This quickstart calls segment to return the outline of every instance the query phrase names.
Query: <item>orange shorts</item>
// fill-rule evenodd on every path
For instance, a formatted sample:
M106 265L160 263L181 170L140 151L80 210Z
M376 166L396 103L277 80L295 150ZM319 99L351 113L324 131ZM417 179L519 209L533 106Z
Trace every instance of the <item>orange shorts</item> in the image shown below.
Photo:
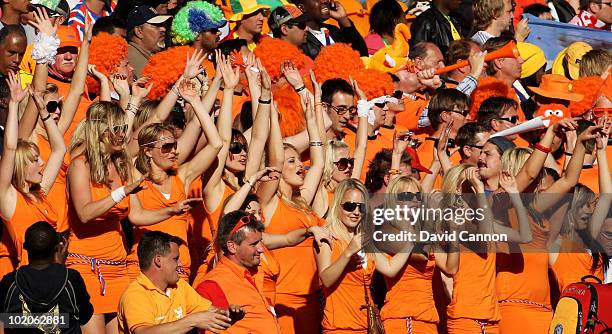
M383 323L384 323L385 333L409 334L438 334L437 325L436 323L415 320L411 318L405 319L385 319Z
M521 333L522 334L531 334L548 333L550 323L553 316L553 312L540 306L518 303L500 303L501 319L499 323L500 333L505 334Z
M274 307L283 334L304 334L319 333L321 330L322 314L323 307L320 303L316 295L304 297L282 294L276 294L276 303Z
M499 322L490 322L467 318L447 318L447 326L448 334L499 334Z
M100 283L97 270L94 266L95 273L91 265L82 263L70 264L73 259L69 257L66 262L69 268L77 270L81 275L85 283L87 291L90 296L90 301L94 308L94 314L116 313L119 305L120 298L130 282L128 275L127 265L110 265L100 264L99 269L101 272L104 284Z

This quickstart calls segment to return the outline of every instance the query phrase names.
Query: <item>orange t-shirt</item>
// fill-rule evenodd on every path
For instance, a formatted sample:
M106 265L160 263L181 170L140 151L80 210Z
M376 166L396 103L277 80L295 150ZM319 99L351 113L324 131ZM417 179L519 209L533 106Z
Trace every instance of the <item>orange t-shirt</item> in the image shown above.
M46 196L42 195L41 201L33 201L26 199L22 193L16 190L16 205L14 213L10 220L4 222L7 229L3 232L2 240L0 240L0 247L9 250L10 256L16 258L20 266L28 264L27 252L23 251L26 230L35 223L39 221L45 221L49 223L57 229L58 216L54 208ZM4 244L7 239L10 240L11 244ZM10 251L14 249L14 253Z
M379 131L378 135L374 138L368 138L364 164L362 170L360 178L361 182L365 182L366 175L369 168L369 164L373 161L376 154L384 148L389 149L393 149L393 133L391 132L390 134L382 131ZM356 133L351 129L347 129L346 134L344 138L344 142L349 146L351 152L355 152L355 141Z
M304 297L310 296L314 297L319 287L316 263L313 252L313 237L307 239L295 246L276 249L271 252L277 260L280 265L280 274L277 281L276 290L277 295L288 295ZM291 231L302 228L307 228L313 226L324 226L326 222L311 212L291 207L282 200L279 199L277 207L266 228L266 233L281 234L285 234Z
M399 273L393 278L385 277L386 286L388 290L385 299L385 303L381 310L381 317L383 320L392 319L405 319L409 317L419 321L437 323L439 319L434 300L432 284L435 266L435 257L431 253L427 261L415 261L409 260Z
M482 253L475 253L461 245L460 263L458 272L453 276L453 290L451 303L448 305L447 312L449 318L465 318L483 320L492 322L499 321L501 317L497 298L495 282L496 260L496 252Z
M224 331L224 333L281 333L280 327L275 315L272 307L269 303L263 291L263 282L245 268L238 265L226 257L222 256L217 266L206 275L203 282L196 288L197 292L205 298L209 296L209 290L206 285L213 284L221 290L220 299L224 296L229 305L235 304L241 305L245 312L244 318L234 323L231 327ZM214 298L208 298L212 300L214 305L216 305Z
M422 94L417 93L413 95L414 97L403 97L404 105L404 111L400 112L396 114L395 119L396 124L411 131L416 132L421 132L424 130L418 127L418 122L423 111L427 106L429 102L429 98Z
M70 159L69 154L65 154L62 165L54 183L49 192L48 196L57 214L57 230L61 232L68 230L68 195L66 178L69 164L70 164ZM51 153L51 148L48 140L39 134L37 137L37 146L39 149L40 156L43 161L47 162Z
M368 289L369 299L372 304L373 300L369 291L375 266L374 260L368 258L366 269L361 266L359 256L353 256L345 268L342 274L338 280L332 287L323 289L326 300L325 301L324 315L322 324L324 331L344 330L349 331L363 331L367 330L367 310L360 307L366 305L364 292L365 294L364 284ZM348 245L346 241L338 239L332 239L332 263L338 260Z
M151 231L161 231L177 237L181 239L183 243L179 248L179 266L182 276L189 277L190 267L191 262L188 245L188 231L193 219L189 211L180 215L176 215L156 224L144 226L134 226L133 234L134 239L132 248L126 260L138 263L137 249L138 243L144 233ZM168 200L150 180L146 180L144 184L146 188L137 193L138 198L143 208L149 210L159 210L176 205L181 201L187 199L184 189L183 183L177 175L170 176L172 184Z
M345 10L347 16L353 23L355 27L358 31L362 37L367 36L370 30L369 19L370 11L372 7L376 2L375 0L366 0L365 5L365 9L362 3L356 0L341 0L339 1ZM338 22L333 19L329 19L326 23L338 26Z

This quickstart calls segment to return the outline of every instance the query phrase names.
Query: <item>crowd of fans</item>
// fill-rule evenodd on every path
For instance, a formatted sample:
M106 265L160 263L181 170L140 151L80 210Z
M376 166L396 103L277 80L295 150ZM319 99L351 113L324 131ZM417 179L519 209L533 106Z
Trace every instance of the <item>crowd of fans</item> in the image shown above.
M427 2L328 0L235 0L218 2L171 0L2 0L0 22L0 314L66 316L65 323L32 326L43 333L305 333L372 333L379 319L386 333L548 333L558 296L568 285L590 275L609 282L612 238L610 146L612 84L610 51L581 42L572 43L548 62L540 46L525 42L531 32L524 14L609 32L612 19L610 0L434 0ZM463 212L451 219L427 219L413 213L411 225L396 217L374 225L374 213L399 207L448 209ZM375 240L374 235L399 235L421 231L506 236L501 242L456 240ZM0 333L21 332L1 317ZM482 213L479 219L464 214L469 209ZM444 66L462 63L450 71Z

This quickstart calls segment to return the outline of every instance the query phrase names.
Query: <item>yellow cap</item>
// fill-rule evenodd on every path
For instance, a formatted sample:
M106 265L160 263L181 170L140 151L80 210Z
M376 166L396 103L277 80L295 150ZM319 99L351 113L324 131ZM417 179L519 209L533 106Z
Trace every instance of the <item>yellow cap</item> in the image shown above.
M521 69L521 78L525 78L530 76L537 72L541 68L546 65L546 60L545 55L543 51L540 47L530 43L518 42L517 47L520 55L524 62Z
M587 52L593 49L590 45L584 42L574 42L566 48L561 51L557 56L553 64L552 69L552 74L566 75L565 70L563 66L563 60L566 59L568 72L570 77L567 79L578 79L580 66L579 61Z

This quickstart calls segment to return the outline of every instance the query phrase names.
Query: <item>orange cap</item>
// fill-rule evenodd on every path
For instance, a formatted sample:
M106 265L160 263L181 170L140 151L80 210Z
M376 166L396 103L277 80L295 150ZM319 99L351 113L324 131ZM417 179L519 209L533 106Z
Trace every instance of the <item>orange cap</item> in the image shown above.
M81 45L81 43L78 31L74 27L61 25L59 26L57 31L57 35L60 40L60 47L74 47L79 48Z

